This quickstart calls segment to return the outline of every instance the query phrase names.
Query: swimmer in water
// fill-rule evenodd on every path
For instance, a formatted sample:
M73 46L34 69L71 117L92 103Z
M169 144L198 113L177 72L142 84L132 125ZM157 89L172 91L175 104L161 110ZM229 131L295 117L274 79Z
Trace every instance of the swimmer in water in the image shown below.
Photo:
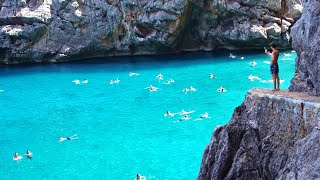
M178 121L179 122L184 120L188 120L192 118L187 116L189 115L183 115L185 116Z
M211 73L209 74L209 78L213 79L216 78L216 75Z
M13 157L13 160L17 161L15 160L22 160L20 159L24 158L17 153L15 153Z
M163 80L163 75L161 73L157 75L156 78L156 79L161 80Z
M205 113L204 114L199 117L201 118L208 118L209 117L207 112Z
M236 58L236 56L230 53L229 57L232 58Z
M168 81L163 84L169 85L170 83L170 81Z
M254 67L257 63L254 61L253 60L250 64L251 67Z
M27 151L25 155L25 157L26 155L28 159L31 159L32 157L32 152L28 150Z
M76 133L75 135L65 138L60 136L59 138L59 142L62 142L68 140L72 140L79 139L79 137L75 137L78 135Z
M217 91L218 92L222 92L220 93L227 92L227 90L221 86L220 87Z
M136 178L135 180L146 180L146 177L144 176L140 176L142 175L138 174L137 173Z
M238 58L242 60L245 58L243 57Z
M140 74L132 72L130 72L129 75L130 77L135 76L139 76Z
M251 76L247 76L249 77L247 78L251 80L249 81L260 80L262 79L257 76L250 75Z
M203 114L198 118L195 120L201 120L209 118L212 118L210 117L209 116L207 112L206 112Z
M145 89L149 89L150 92L154 92L158 90L158 88L151 85L150 86L145 88Z
M83 84L87 84L88 82L87 78L86 80L85 78L82 82Z
M190 86L190 91L195 92L197 90L192 86Z
M76 79L71 82L74 82L76 84L80 84L80 80Z
M189 90L190 89L186 88L182 90L186 95L189 91Z
M175 114L174 114L169 111L167 111L166 116L173 117L174 117Z
M169 79L168 81L164 83L164 84L168 85L175 82L173 79Z
M190 110L192 111L188 110L190 111L188 112L182 109L181 113L180 114L180 115L184 115L191 114L195 112L194 110Z
M113 82L117 84L120 82L120 81L117 77L115 81Z

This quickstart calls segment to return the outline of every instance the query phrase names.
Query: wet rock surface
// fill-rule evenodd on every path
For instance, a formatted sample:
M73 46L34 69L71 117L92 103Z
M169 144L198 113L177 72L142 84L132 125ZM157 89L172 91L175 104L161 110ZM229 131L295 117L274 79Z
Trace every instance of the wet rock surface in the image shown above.
M235 109L232 119L226 126L217 127L213 134L209 145L205 148L198 180L235 179L315 179L319 178L320 159L319 152L320 142L319 138L320 134L320 130L315 128L320 120L320 97L310 96L304 93L296 93L285 91L274 91L263 89L254 89L249 91L243 104Z
M290 47L290 28L300 16L303 3L299 0L254 1L244 0L223 1L217 0L213 1L203 0L109 0L0 0L0 63L8 64L34 62L51 62L68 61L80 58L91 57L170 53L185 50L212 50L218 48L240 49L245 48L262 48L270 42L275 42L281 47Z

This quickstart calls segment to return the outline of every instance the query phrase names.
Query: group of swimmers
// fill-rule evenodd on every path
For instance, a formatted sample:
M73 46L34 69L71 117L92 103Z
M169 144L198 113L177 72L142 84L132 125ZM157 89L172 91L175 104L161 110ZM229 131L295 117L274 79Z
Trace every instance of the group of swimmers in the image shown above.
M183 110L180 112L176 113L172 113L169 111L165 112L167 113L163 115L166 117L173 117L178 114L179 115L184 116L180 118L177 122L188 120L189 120L192 118L188 116L196 111L192 110L187 111ZM200 115L200 117L194 120L198 121L196 120L202 120L207 118L211 118L207 112L203 113L205 114Z
M14 162L15 161L20 160L24 157L21 156L16 152L13 157ZM33 158L32 157L32 152L28 150L27 150L25 154L25 156L29 159Z
M289 57L293 54L288 53L284 53L284 58L283 56L282 60L289 60L289 58L287 57ZM253 67L258 64L257 63L256 61L253 61L248 64L252 67ZM230 53L229 57L234 59L235 57L236 59L236 56ZM264 63L269 64L271 63L268 61L264 61ZM244 57L242 57L238 59L242 59L243 61ZM293 49L292 52L295 52Z
M191 88L185 88L181 91L184 92L186 95L189 91L193 92L197 91L195 90L197 89L192 86L189 87Z
M231 53L229 55L230 58L234 59L238 56L236 56ZM240 57L239 59L243 60L244 58L245 57Z
M195 92L196 90L197 89L192 86L189 87L191 88L185 88L181 91L184 92L186 94L189 92ZM148 89L151 92L155 92L159 90L160 89L154 86L150 85L144 89ZM86 84L89 82L87 81L89 80L85 79L80 82L81 81L77 79L72 81L73 82L76 84ZM121 81L117 78L114 80L110 80L109 85L117 84ZM161 73L156 76L156 79L160 81L163 80L163 76L164 77ZM139 76L140 74L134 72L130 72L129 75L130 77L135 76ZM169 79L169 80L164 83L164 84L168 85L175 82L173 79ZM222 87L221 87L216 91L219 92L227 92L225 91L227 90ZM210 80L216 78L216 75L211 73L209 75ZM231 53L230 55L232 55Z
M62 142L68 140L73 140L78 139L80 138L76 136L78 135L76 134L73 135L69 137L64 138L66 137L61 137L60 135L59 139L59 142ZM13 160L16 161L23 159L23 157L21 156L16 152L13 157ZM29 159L31 159L33 155L31 151L29 150L27 150L25 154L25 156Z

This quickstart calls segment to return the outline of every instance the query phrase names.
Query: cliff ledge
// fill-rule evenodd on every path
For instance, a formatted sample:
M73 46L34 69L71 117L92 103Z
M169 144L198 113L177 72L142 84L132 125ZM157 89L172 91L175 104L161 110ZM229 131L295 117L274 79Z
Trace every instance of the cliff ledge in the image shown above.
M209 144L205 149L198 180L229 179L296 179L315 179L320 178L320 130L315 128L320 120L320 97L309 96L305 93L300 93L284 91L273 91L265 89L253 89L249 91L243 104L236 108L230 122L225 126L216 127Z

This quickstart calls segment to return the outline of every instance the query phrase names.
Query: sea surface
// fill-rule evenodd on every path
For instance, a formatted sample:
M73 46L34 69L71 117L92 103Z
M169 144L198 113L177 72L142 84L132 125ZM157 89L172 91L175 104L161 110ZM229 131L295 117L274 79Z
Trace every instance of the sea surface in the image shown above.
M234 108L244 100L246 92L253 87L272 88L272 84L266 83L271 77L269 66L266 62L271 60L262 52L247 51L242 53L234 51L235 58L229 58L229 52L187 53L154 57L150 56L90 59L69 63L26 66L0 66L0 179L20 180L25 179L88 179L133 180L138 172L147 179L162 180L193 180L197 178L204 149L209 142L213 131L217 125L225 125L231 118ZM281 89L287 89L294 74L294 67L296 54L288 51L291 55L285 58L283 50L279 58L280 76L284 81L281 85ZM196 112L189 114L190 120L179 121L181 117L178 113L173 117L165 117L166 110L176 114L183 110ZM67 137L77 134L78 139L58 143L60 137ZM14 161L12 155L16 152L25 157L19 161ZM182 93L182 89L192 87L197 88L195 92ZM205 112L212 118L194 121ZM28 149L33 153L33 159L27 159L24 155ZM81 80L88 79L88 84L74 84L75 79ZM160 88L155 92L151 92L145 88L150 85ZM261 80L249 81L248 75L257 75ZM224 93L216 92L221 85L228 91ZM117 84L110 85L108 81L117 79L121 81ZM175 82L168 85L164 84L171 77ZM209 79L209 73L216 74L216 79ZM257 61L256 66L252 67L248 64L252 61ZM129 72L137 72L139 76L129 76ZM164 80L157 80L156 76L161 73Z

